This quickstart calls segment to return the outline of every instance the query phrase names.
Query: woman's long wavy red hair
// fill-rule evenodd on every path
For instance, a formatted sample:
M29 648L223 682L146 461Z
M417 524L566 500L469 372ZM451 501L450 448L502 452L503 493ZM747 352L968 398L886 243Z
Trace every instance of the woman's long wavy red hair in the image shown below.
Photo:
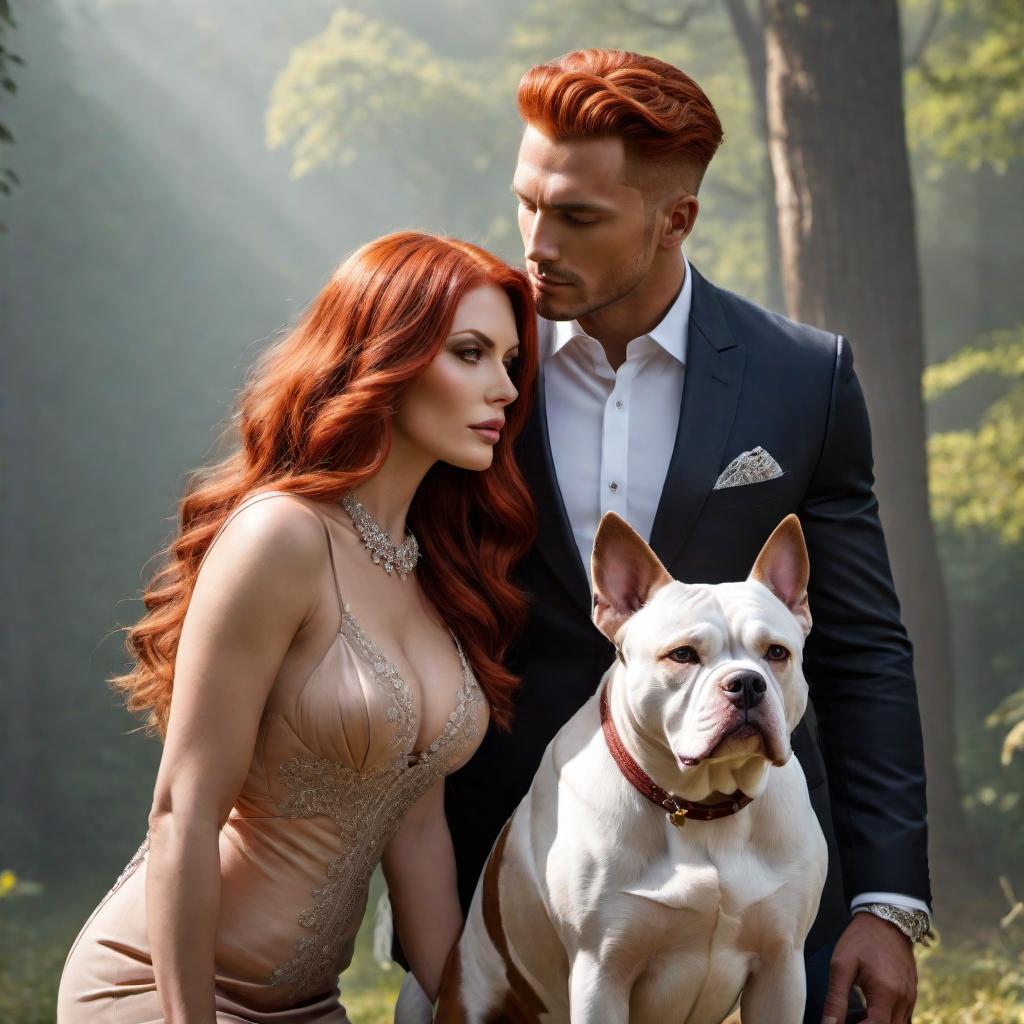
M237 449L221 463L193 475L181 504L178 535L165 551L166 561L143 595L147 614L128 631L127 647L136 664L111 682L125 694L128 710L146 713L147 727L162 736L166 729L181 629L203 557L221 525L245 496L267 489L285 490L317 501L334 502L379 470L390 449L392 416L408 388L440 352L462 297L475 286L490 284L505 290L514 310L521 348L511 374L521 398L506 409L506 422L490 468L478 473L437 462L424 478L409 509L408 520L424 552L417 574L425 593L462 641L498 725L507 729L516 679L501 664L509 645L525 620L526 597L509 581L514 564L527 552L535 532L534 508L513 455L513 444L525 421L537 367L537 340L533 301L525 276L473 244L415 232L400 232L370 242L343 263L306 312L296 329L262 355L240 397Z

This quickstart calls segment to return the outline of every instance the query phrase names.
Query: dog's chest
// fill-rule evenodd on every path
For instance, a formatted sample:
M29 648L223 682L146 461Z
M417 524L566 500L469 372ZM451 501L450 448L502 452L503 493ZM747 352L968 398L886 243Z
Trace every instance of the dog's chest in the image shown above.
M630 1024L653 1024L670 1020L690 1024L718 1024L732 1009L754 964L755 955L743 940L743 916L751 902L764 893L752 878L759 874L759 866L752 867L748 858L746 873L737 876L730 861L714 864L703 849L686 846L685 850L675 849L661 861L649 865L642 878L623 889L623 898L629 903L637 948L647 947L637 960L638 972L631 990Z
M671 912L683 911L694 916L716 915L722 902L722 881L718 868L713 864L698 858L689 858L687 862L674 861L666 856L649 864L641 877L626 882L622 887L622 893L657 905Z

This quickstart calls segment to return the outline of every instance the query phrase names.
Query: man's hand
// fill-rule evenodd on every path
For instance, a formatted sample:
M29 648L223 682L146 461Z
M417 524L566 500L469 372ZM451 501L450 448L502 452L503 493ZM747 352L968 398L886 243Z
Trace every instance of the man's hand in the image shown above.
M823 1016L823 1024L843 1024L846 1018L849 992L856 981L867 998L868 1015L864 1024L909 1024L917 996L917 972L912 943L897 927L869 913L856 913L839 940L831 957L829 988Z

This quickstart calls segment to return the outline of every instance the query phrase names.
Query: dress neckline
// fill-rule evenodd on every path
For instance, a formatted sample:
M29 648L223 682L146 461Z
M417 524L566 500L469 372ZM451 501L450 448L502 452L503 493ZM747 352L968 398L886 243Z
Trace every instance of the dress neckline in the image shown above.
M395 665L369 636L351 609L350 603L345 602L342 608L342 624L338 633L348 641L354 641L354 646L364 662L378 678L382 678L397 691L396 695L407 710L405 726L409 736L403 746L403 763L406 768L413 769L430 762L442 747L447 746L460 722L466 701L473 689L479 687L459 640L452 630L448 630L462 666L463 680L457 694L456 702L439 735L419 752L413 750L418 733L418 723L412 711L412 696L410 687Z

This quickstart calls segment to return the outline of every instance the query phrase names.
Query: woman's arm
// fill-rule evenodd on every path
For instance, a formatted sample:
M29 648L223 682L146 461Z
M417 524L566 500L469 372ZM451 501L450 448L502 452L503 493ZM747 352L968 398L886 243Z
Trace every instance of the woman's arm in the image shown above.
M437 998L444 964L461 931L463 921L457 893L454 853L444 811L444 781L443 777L408 811L396 833L384 851L382 866L388 885L396 932L411 969L421 987L433 1003Z
M264 704L290 643L314 610L319 576L324 564L324 536L316 516L294 499L268 498L243 510L225 528L200 571L183 626L178 651L167 733L150 816L150 848L147 867L146 904L149 936L157 988L166 1021L214 1024L214 943L220 900L219 832L247 775Z

